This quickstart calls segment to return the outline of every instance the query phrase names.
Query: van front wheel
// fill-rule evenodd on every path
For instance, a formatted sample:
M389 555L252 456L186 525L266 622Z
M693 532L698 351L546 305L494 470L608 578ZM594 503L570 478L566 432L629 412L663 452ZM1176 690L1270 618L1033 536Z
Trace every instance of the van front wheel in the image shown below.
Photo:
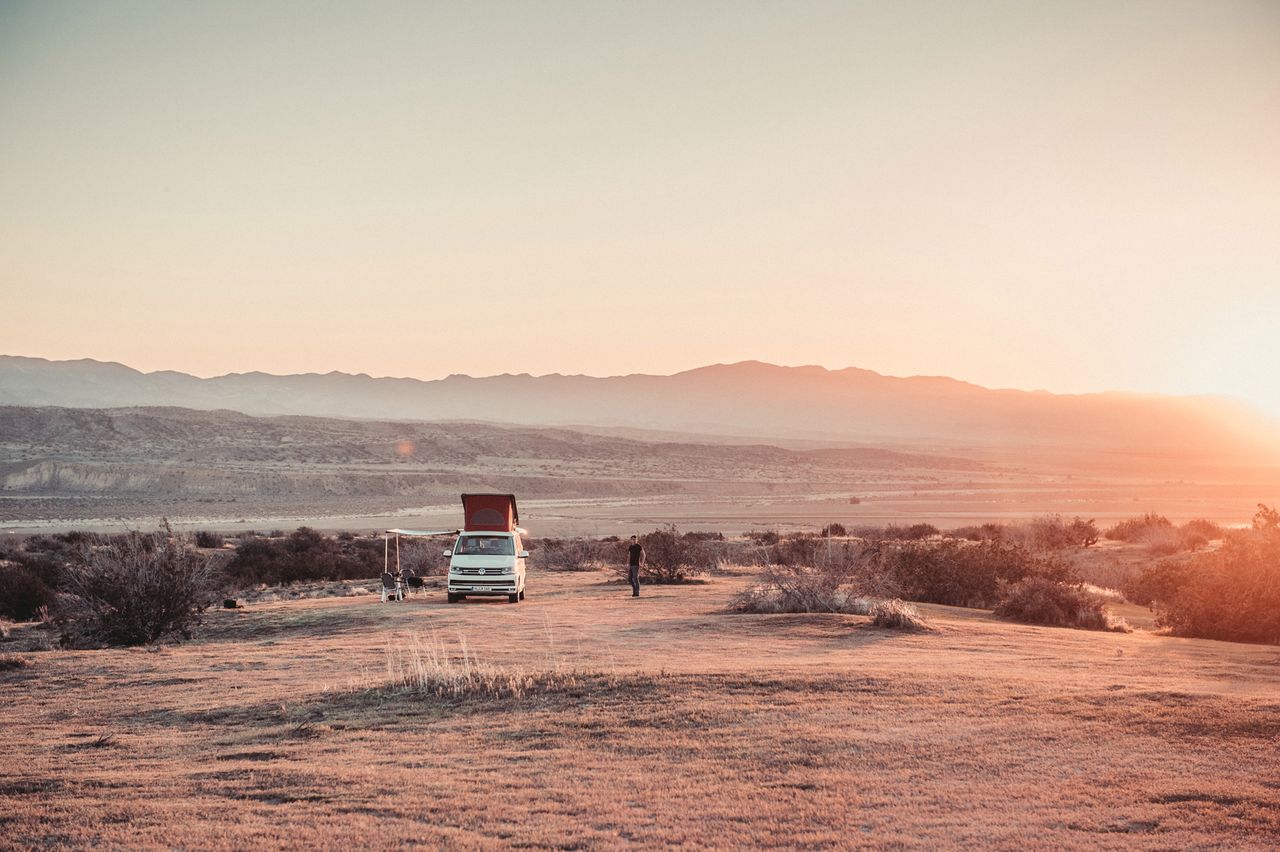
M451 604L456 603L463 597L457 594L451 593L447 593L447 602Z
M521 596L518 594L509 594L508 599L509 603L515 604L519 602Z

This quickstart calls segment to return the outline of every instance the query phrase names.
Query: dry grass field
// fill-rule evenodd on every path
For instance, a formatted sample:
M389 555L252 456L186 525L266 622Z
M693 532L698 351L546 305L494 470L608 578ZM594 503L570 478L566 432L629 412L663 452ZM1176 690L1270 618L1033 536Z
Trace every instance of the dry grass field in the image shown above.
M195 642L161 649L23 653L33 664L0 671L0 847L216 848L397 846L578 848L641 845L915 848L1274 848L1280 836L1280 648L1131 634L1098 633L1009 624L980 611L921 605L934 630L910 634L875 628L858 615L726 615L726 602L752 578L745 574L717 576L705 585L651 588L635 601L604 574L530 574L528 601L445 604L439 590L386 606L370 596L272 602L212 613ZM402 662L415 641L467 652L483 665L552 672L522 698L443 697L387 684L389 660ZM9 649L30 640L30 627L17 629Z

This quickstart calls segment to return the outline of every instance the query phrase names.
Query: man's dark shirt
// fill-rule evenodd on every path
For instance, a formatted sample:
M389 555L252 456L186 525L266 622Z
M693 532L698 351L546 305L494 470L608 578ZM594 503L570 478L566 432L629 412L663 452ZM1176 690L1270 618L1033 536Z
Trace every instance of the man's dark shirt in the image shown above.
M631 544L629 547L629 567L637 567L642 563L640 562L643 552L643 547L638 544Z

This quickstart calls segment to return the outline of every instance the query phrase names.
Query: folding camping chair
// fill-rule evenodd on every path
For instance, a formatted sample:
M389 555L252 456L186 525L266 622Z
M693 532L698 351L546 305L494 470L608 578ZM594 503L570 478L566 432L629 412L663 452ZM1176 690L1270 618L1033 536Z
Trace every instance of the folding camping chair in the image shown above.
M399 576L402 590L406 595L412 595L415 591L423 588L424 584L423 580L417 576L413 569L407 567L402 569Z
M381 577L381 602L385 603L393 599L399 601L403 601L403 590L401 585L397 578L392 573L384 571Z

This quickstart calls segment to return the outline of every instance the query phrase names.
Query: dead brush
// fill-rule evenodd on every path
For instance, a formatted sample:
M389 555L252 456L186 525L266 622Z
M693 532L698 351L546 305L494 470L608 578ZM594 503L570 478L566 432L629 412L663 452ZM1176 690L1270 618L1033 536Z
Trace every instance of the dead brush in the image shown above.
M823 612L866 615L872 602L858 592L861 586L850 571L842 568L821 568L793 565L776 565L764 570L761 581L735 596L728 606L730 611L740 613L772 614L787 613L819 613Z
M450 700L479 700L520 699L532 696L576 692L592 685L611 685L613 678L598 672L561 668L555 660L547 667L530 669L492 664L479 660L466 644L465 637L460 637L457 651L452 653L434 633L428 641L415 633L406 644L389 643L386 652L386 679L375 691L409 692Z
M931 631L933 626L914 606L899 599L878 600L870 605L869 613L872 625L882 628L909 631Z
M117 748L122 746L115 733L110 731L106 731L94 736L88 733L81 736L93 736L93 738L77 744L73 747L77 748L92 749Z
M0 656L0 672L17 671L24 670L33 667L36 662L32 659L27 657L12 655Z

